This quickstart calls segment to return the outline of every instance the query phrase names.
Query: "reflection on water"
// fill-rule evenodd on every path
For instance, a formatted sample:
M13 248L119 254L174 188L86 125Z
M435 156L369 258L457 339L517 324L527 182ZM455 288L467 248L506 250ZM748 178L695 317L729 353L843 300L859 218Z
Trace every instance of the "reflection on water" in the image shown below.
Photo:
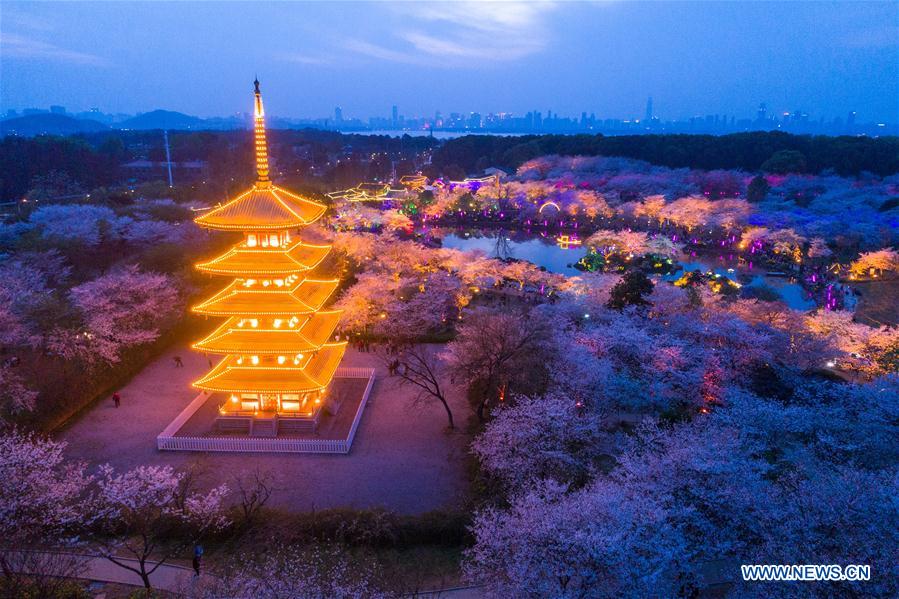
M512 258L528 261L542 267L551 272L572 276L582 274L572 266L583 256L583 248L573 245L571 249L563 249L557 245L554 237L542 237L536 234L517 232L507 232L468 230L442 230L430 228L428 233L443 240L443 247L467 251L472 250L480 250L490 257L503 259Z
M697 270L704 272L712 271L749 287L767 286L777 293L784 302L793 309L802 310L808 310L816 307L815 301L808 297L802 286L790 277L774 277L766 276L757 270L728 263L722 260L706 259L694 256L690 257L685 256L680 259L681 269L662 278L671 281L676 280L686 272Z
M572 276L583 274L572 266L585 254L585 249L579 245L560 246L554 237L525 232L510 232L483 230L460 230L429 228L426 233L442 239L444 247L462 250L480 250L489 256L502 259L513 258L528 261L556 273ZM813 309L816 305L799 284L789 277L769 277L757 270L737 265L735 261L718 260L700 256L683 256L680 261L681 269L662 278L669 281L677 280L685 271L699 270L703 272L711 271L748 286L766 286L774 290L787 305L795 309L804 310Z

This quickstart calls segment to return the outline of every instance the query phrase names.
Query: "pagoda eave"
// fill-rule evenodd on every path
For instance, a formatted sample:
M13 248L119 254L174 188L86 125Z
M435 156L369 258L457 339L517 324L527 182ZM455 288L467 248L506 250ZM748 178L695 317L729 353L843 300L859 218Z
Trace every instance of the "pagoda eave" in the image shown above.
M292 355L315 351L322 347L331 337L339 321L342 311L332 311L314 313L295 328L258 328L242 327L237 325L241 318L231 318L207 337L193 345L193 349L216 354L250 354L269 355L273 354Z
M192 308L195 313L213 316L285 316L309 314L320 310L339 285L339 281L335 280L324 281L308 279L304 279L291 289L282 290L254 289L247 289L238 281L230 285L212 298Z
M332 380L346 347L346 343L325 345L303 365L293 366L254 365L250 366L238 365L234 358L226 358L204 377L194 382L193 387L203 390L213 392L248 393L308 393L325 389Z
M311 245L298 242L291 247L283 250L260 249L241 247L232 249L220 256L196 266L198 270L212 274L228 275L237 277L252 276L284 276L305 272L316 268L330 252L330 246Z
M326 211L327 206L299 196L273 185L261 186L257 185L224 205L215 208L195 219L196 223L205 228L228 231L273 231L304 227L317 221Z

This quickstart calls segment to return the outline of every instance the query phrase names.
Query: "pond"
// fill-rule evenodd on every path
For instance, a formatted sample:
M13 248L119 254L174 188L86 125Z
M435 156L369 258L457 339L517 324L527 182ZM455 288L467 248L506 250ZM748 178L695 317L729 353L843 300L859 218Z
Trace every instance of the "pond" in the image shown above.
M538 233L523 231L502 231L471 229L443 229L430 227L419 231L441 239L444 247L467 251L479 250L491 257L521 259L545 268L551 272L572 276L583 274L573 266L586 252L581 245L559 245L554 234ZM747 286L766 286L774 290L787 305L796 310L809 310L816 306L815 301L809 297L800 284L790 277L772 277L757 269L736 264L736 260L721 256L718 260L710 256L684 256L680 258L681 269L662 278L669 281L677 280L685 271L699 270L703 272L711 271Z

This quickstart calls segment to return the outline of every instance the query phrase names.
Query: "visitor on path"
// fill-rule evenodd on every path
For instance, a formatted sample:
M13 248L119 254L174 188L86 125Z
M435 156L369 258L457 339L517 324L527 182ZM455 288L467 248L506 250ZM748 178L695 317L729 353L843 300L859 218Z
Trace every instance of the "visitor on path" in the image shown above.
M192 565L195 572L195 578L200 576L201 563L201 559L203 554L203 547L198 544L195 547L194 556L192 561Z
M176 368L183 367L183 362L181 357L179 356L174 356L173 360Z
M114 392L112 396L113 403L115 408L119 408L120 407L121 399L119 392Z

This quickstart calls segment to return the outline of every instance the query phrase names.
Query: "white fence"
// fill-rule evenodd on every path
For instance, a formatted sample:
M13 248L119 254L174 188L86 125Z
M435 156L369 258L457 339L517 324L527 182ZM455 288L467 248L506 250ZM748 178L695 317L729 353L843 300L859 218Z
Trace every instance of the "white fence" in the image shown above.
M354 367L346 368L340 367L335 374L335 378L363 378L368 379L362 398L358 406L346 439L310 439L227 437L192 437L176 436L177 431L196 413L208 398L207 394L201 392L157 437L157 449L162 450L190 451L233 452L313 453L322 453L345 454L349 453L363 412L374 382L375 369Z

